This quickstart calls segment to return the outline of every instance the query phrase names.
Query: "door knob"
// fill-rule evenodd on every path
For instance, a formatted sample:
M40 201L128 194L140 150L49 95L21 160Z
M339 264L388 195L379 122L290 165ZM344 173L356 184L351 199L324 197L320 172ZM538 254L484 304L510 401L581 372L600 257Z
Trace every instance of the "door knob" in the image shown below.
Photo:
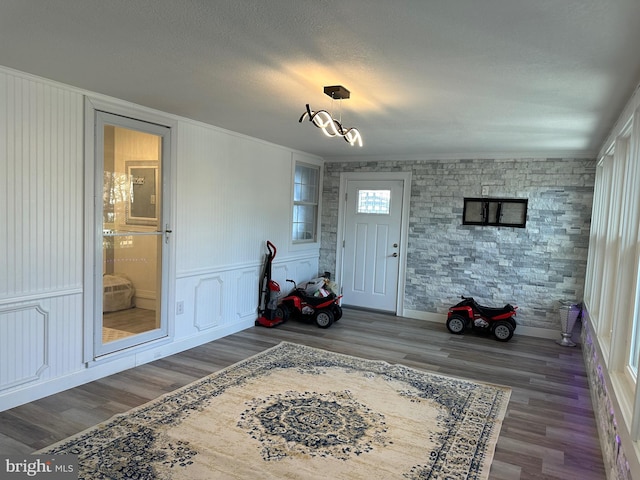
M395 251L392 255L392 257L398 257L398 253L395 253Z

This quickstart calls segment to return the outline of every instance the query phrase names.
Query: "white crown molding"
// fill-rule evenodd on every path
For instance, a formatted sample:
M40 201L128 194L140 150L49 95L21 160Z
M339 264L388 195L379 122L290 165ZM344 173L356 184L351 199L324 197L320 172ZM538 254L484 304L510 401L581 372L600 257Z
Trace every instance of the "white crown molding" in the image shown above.
M431 153L407 155L380 155L340 156L324 157L325 163L352 162L359 162L394 161L400 162L431 161L437 161L441 160L450 161L465 159L469 159L480 160L484 159L491 160L524 160L529 161L555 159L579 159L592 160L596 158L596 152L592 151L563 151L559 152L498 152L468 153L453 153L439 154Z

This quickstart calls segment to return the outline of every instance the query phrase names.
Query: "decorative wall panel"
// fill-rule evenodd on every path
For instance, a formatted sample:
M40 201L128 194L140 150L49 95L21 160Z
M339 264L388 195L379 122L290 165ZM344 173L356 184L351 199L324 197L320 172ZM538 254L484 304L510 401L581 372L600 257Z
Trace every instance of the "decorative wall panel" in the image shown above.
M255 315L259 299L258 296L260 284L260 279L255 269L251 269L238 272L236 284L236 303L235 308L236 318L240 319Z
M224 310L223 297L224 283L220 276L201 279L195 289L195 320L194 324L198 330L203 330L212 328L222 323Z
M235 325L252 325L257 316L261 289L260 282L265 265L256 263L252 265L244 265L206 272L195 272L190 275L183 275L178 280L176 301L184 301L185 309L183 314L176 316L176 340L191 337L202 332L212 336L212 332L233 329ZM272 266L272 279L280 285L281 290L280 295L288 294L294 285L285 281L289 277L300 283L314 278L318 273L318 257L316 253L293 257L279 256Z
M318 269L318 257L314 255L314 257L298 259L293 265L295 274L294 276L298 282L302 280L304 281L313 279L317 277L320 273Z
M23 307L7 308L0 310L0 335L3 344L0 350L0 390L6 389L37 380L49 365L48 332L49 314L38 305L28 305Z

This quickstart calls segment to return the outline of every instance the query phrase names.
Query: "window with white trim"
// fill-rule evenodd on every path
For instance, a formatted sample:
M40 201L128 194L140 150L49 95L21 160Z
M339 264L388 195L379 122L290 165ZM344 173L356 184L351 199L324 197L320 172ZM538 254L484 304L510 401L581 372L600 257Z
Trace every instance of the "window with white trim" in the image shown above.
M637 382L638 370L638 364L640 360L640 292L638 285L640 279L637 279L636 288L636 300L634 305L634 309L632 327L631 341L628 364L635 379Z
M640 120L634 120L632 127L632 132L627 143L626 164L624 190L624 200L621 211L621 215L625 220L622 231L621 239L620 272L623 289L620 293L628 298L626 302L622 299L617 299L622 305L626 304L628 307L625 312L624 307L616 314L630 319L631 326L627 324L624 332L629 341L627 363L633 383L637 383L640 358Z
M318 206L320 177L320 167L296 162L295 167L293 197L293 208L292 239L293 243L315 242L317 238Z

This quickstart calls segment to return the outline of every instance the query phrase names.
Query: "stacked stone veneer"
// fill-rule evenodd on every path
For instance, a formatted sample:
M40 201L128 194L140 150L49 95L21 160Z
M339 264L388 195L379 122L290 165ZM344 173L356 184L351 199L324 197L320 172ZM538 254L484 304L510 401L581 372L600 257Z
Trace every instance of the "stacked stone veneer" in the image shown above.
M322 229L320 271L335 271L340 174L344 172L410 171L412 175L404 308L411 311L444 314L460 295L471 296L484 303L499 306L508 302L519 305L517 321L522 325L558 330L558 300L582 301L588 245L595 170L595 160L548 158L544 159L475 159L408 161L326 162L323 192ZM487 188L489 197L528 198L527 228L462 226L463 198L480 197L483 186Z

